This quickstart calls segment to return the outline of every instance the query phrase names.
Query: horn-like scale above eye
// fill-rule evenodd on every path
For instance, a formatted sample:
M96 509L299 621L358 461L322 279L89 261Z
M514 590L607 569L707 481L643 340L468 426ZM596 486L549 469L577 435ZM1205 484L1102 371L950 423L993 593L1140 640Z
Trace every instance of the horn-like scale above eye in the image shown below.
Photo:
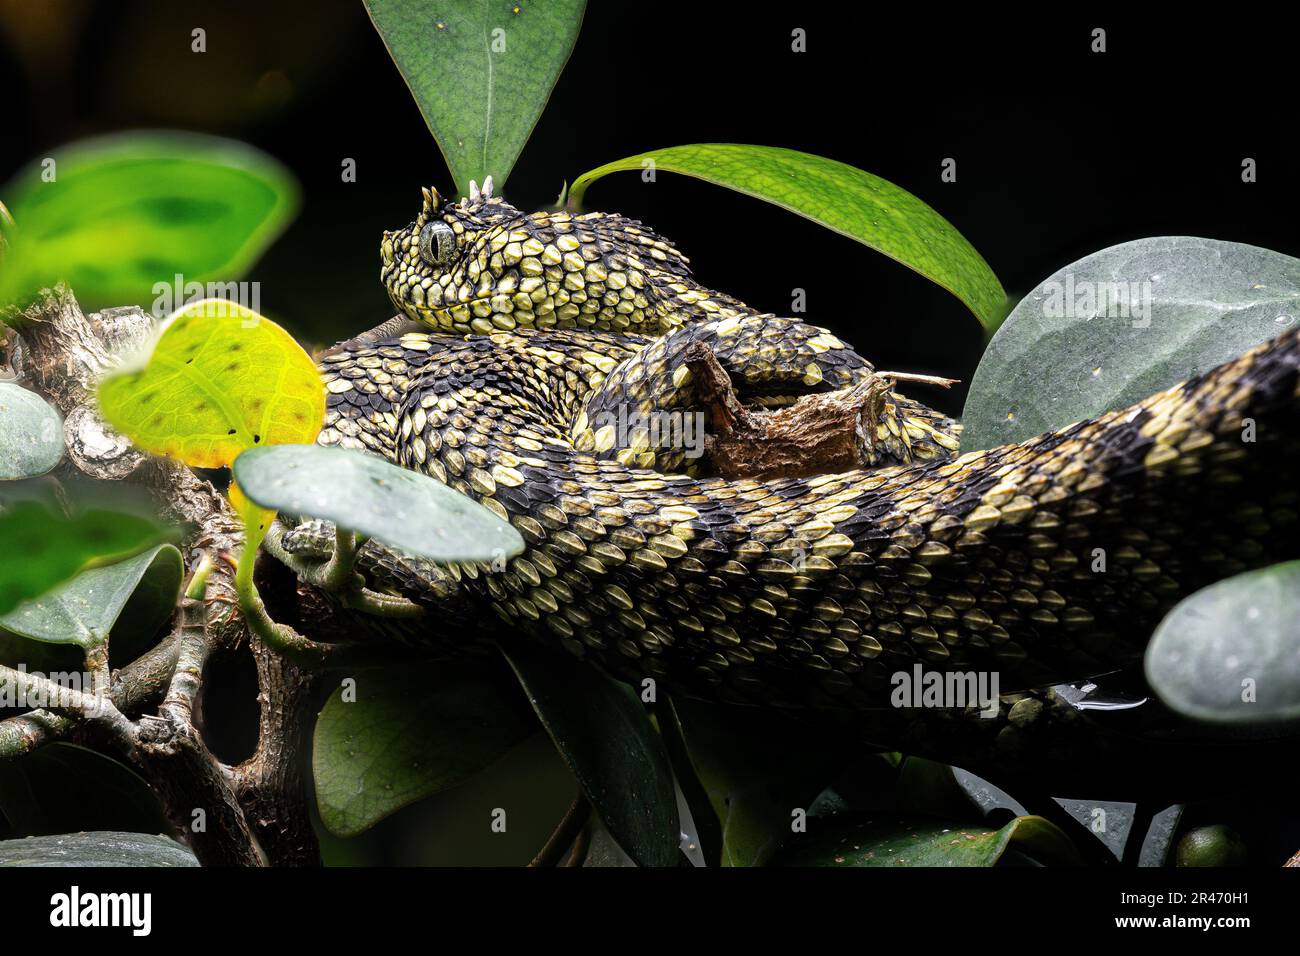
M434 221L426 224L421 230L418 241L418 250L422 259L431 266L445 265L452 257L456 246L455 232L443 221Z

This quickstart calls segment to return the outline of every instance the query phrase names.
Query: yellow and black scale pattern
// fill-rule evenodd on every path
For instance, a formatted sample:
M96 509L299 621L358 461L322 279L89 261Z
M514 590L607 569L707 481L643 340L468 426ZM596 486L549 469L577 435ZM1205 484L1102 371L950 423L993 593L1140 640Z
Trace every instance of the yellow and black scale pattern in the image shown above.
M1124 409L1018 444L957 456L957 425L902 395L891 395L877 423L878 467L803 479L729 481L687 472L698 462L599 427L601 411L691 409L694 395L680 355L689 341L708 341L747 402L769 404L858 382L872 367L829 331L759 313L694 283L686 260L671 244L631 220L608 214L522 213L486 191L450 204L428 189L417 220L382 239L382 278L396 306L420 326L390 324L323 355L329 403L322 443L364 448L459 488L516 526L528 547L502 571L474 565L439 569L398 556L376 563L373 582L446 610L427 626L429 641L469 641L468 632L448 623L492 617L634 682L648 677L714 699L772 705L869 709L888 706L891 673L913 667L998 671L1003 692L1092 676L1135 659L1162 613L1191 590L1229 574L1298 553L1296 460L1300 333L1293 331L1209 373ZM1244 418L1254 420L1255 441L1243 441Z

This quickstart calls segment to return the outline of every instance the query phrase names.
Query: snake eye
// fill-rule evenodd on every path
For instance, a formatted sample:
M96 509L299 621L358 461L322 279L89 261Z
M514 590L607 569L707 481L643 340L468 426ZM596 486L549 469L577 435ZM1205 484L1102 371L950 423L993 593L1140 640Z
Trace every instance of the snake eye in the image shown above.
M426 263L433 266L443 265L452 257L456 244L454 231L443 221L434 221L426 224L419 233L418 246L419 254Z

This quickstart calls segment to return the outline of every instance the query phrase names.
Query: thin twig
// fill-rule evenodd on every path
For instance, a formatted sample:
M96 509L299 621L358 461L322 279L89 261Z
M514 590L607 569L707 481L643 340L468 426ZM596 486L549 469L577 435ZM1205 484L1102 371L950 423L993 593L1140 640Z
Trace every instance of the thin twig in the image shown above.
M207 582L214 563L210 554L204 553L183 596L181 605L177 656L168 691L160 711L173 710L178 717L187 723L192 722L194 701L201 686L202 671L211 651L208 633L209 614L206 599Z
M565 852L576 840L590 817L591 807L585 795L580 792L575 798L549 839L528 866L534 868L558 866Z
M589 821L580 831L574 843L573 848L563 865L565 867L580 867L584 865L590 848L592 835L592 828Z
M135 747L135 728L131 721L120 712L107 694L92 695L54 683L43 676L0 665L0 687L10 686L28 698L41 699L44 709L63 715L84 720L104 729L125 752L130 753Z
M67 735L75 727L75 721L70 718L51 713L45 710L36 710L0 721L0 761L25 755Z

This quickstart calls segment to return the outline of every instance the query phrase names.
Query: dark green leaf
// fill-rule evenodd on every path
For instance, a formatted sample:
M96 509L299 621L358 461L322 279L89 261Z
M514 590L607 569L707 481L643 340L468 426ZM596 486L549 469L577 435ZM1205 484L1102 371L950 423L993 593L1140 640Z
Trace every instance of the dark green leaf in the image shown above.
M835 769L847 759L842 740L810 726L803 726L783 716L754 709L714 705L675 696L670 706L693 768L708 795L722 831L721 865L728 866L762 866L790 834L795 811L807 811L833 775Z
M63 279L74 289L82 305L89 308L130 303L147 304L159 297L158 282L172 288L178 274L184 283L237 280L287 225L297 208L297 186L289 173L270 157L243 144L210 136L142 131L80 142L52 153L54 181L47 181L49 166L40 161L19 174L1 191L16 223L0 283L0 304ZM182 304L172 300L165 313Z
M970 819L980 816L981 810L957 781L953 766L910 755L904 758L899 769L898 786L898 806L912 813L950 819Z
M53 469L62 458L64 447L62 421L57 411L36 393L10 382L0 382L0 480L22 479L41 475Z
M962 451L972 451L1024 440L1133 403L1231 359L1290 328L1300 317L1300 260L1253 246L1191 237L1156 237L1124 243L1093 254L1058 271L1020 302L990 342L973 379L963 415Z
M522 553L525 544L516 529L468 497L432 478L359 451L309 445L283 445L249 450L235 459L234 476L248 498L260 506L292 514L327 520L411 554L432 561L484 561L507 558Z
M678 862L681 833L671 769L661 743L638 696L627 686L613 681L559 651L538 647L522 637L504 650L534 708L598 814L619 845L641 866L674 866Z
M158 833L169 829L160 801L148 783L120 761L76 745L56 741L16 761L0 761L0 808L14 833L26 836L62 833L72 829L105 830L127 830ZM50 674L51 679L58 680L60 675Z
M577 39L586 0L368 0L365 5L442 151L461 195L469 195L469 182L490 176L502 187L544 107Z
M789 149L756 145L712 143L670 147L627 157L582 174L575 180L568 196L573 206L580 204L588 185L611 172L652 168L691 176L773 203L881 252L945 288L965 303L988 330L995 329L1006 313L1006 294L992 270L969 242L935 210L905 190L885 180L844 163Z
M113 832L79 832L60 835L0 841L0 867L198 867L199 863L191 851L170 838L137 833Z
M121 561L175 535L139 515L98 510L89 510L69 516L56 513L34 501L22 501L0 514L0 614L6 614L23 601L42 594L85 569Z
M1052 823L1036 815L1016 818L999 829L979 825L963 826L926 819L869 819L852 813L828 819L810 821L808 835L792 837L774 861L773 865L818 867L825 866L854 867L887 866L930 867L993 866L1012 845L1042 864L1079 865L1082 860L1068 838Z
M331 696L315 725L313 767L320 819L333 834L346 837L359 834L402 807L459 783L496 760L537 728L519 699L503 693L503 687L477 669L440 667L432 673L414 669L365 671L356 677L355 700L345 702L343 686Z
M1177 712L1191 718L1219 723L1271 725L1294 722L1300 718L1300 654L1296 624L1300 616L1300 561L1293 561L1235 576L1206 587L1184 599L1162 620L1147 648L1145 666L1148 681L1164 703Z
M83 648L94 647L106 640L119 615L140 583L148 578L157 598L151 617L155 628L175 605L184 569L180 552L172 545L161 545L134 557L108 566L88 570L46 594L24 602L8 614L0 615L0 627L15 634L43 642L75 644Z

